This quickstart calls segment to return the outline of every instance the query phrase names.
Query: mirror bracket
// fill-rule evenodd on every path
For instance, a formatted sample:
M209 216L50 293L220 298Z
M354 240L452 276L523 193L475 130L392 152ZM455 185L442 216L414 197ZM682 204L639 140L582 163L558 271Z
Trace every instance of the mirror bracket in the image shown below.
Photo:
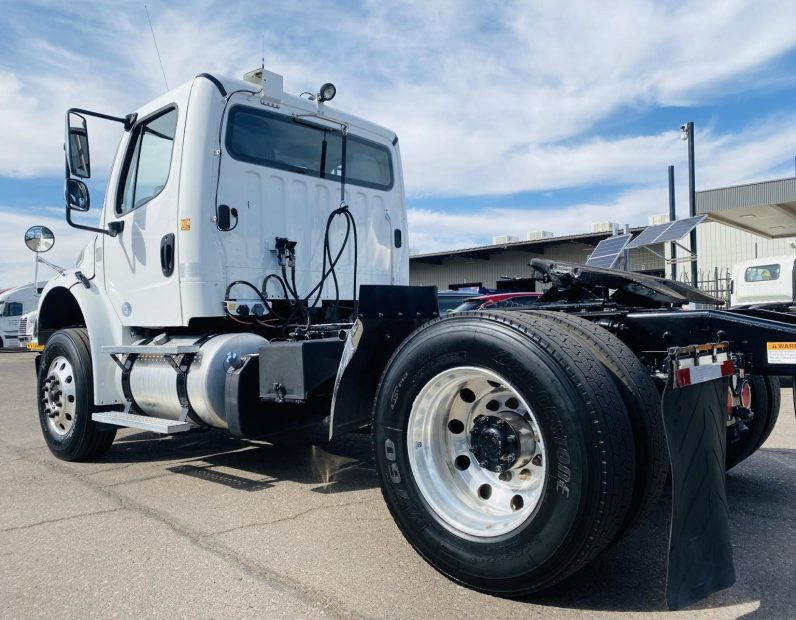
M123 231L124 227L124 220L116 220L118 221L113 221L108 224L108 234L112 237L116 236Z
M74 228L107 235L114 237L118 235L118 233L122 231L124 227L124 221L118 221L109 223L108 228L101 228L84 225L73 222L71 218L71 212L72 210L67 204L66 209L66 220L67 224Z

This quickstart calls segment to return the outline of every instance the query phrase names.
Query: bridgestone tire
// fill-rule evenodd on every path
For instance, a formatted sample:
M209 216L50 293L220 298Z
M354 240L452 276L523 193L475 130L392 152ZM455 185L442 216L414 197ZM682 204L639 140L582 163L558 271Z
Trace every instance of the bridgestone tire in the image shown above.
M37 395L39 419L45 441L52 454L61 460L72 461L84 461L96 459L105 453L111 446L116 434L116 429L102 430L91 418L93 407L93 378L88 336L84 328L70 328L57 331L48 340L41 358L37 383ZM74 408L70 428L62 435L55 431L45 410L45 385L52 363L59 358L63 358L72 370L65 378L74 384L73 404Z
M669 458L662 418L660 394L648 371L635 355L621 340L604 329L585 319L564 313L548 311L530 311L522 314L535 314L556 323L566 330L573 332L612 375L625 404L635 441L636 469L635 484L629 509L619 535L626 533L645 515L649 513L658 501L665 486L669 468Z
M754 414L754 419L746 424L750 428L742 433L738 441L727 444L726 469L729 470L748 458L763 444L770 434L778 418L781 400L780 395L780 385L778 377L753 375L749 378L752 396L751 408Z
M507 312L475 312L442 318L422 326L402 343L388 364L378 390L374 412L373 433L376 467L385 501L402 533L419 554L440 572L466 586L500 596L522 596L550 587L584 566L611 543L624 522L633 492L635 466L633 434L623 400L611 375L577 336L542 318ZM421 493L409 457L407 441L407 430L415 399L434 378L461 367L481 369L497 375L513 387L535 415L547 453L547 469L536 508L518 527L499 536L475 536L457 530L440 518Z

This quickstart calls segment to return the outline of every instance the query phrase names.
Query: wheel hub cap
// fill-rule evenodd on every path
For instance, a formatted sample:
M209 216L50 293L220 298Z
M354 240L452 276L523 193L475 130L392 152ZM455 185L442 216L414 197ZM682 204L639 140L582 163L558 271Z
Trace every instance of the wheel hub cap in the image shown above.
M542 497L546 478L546 458L544 442L534 413L516 389L501 376L487 369L474 367L457 367L439 374L424 385L413 402L407 430L409 464L418 489L439 523L460 537L487 538L503 536L522 526L532 516Z
M42 386L42 393L41 397L49 428L57 435L66 435L71 429L74 423L76 407L76 394L73 368L66 358L59 356L52 361L48 369L47 374Z
M515 430L505 419L495 416L481 416L476 420L470 433L471 452L480 466L494 472L500 472L510 469L516 462L520 447L518 434Z

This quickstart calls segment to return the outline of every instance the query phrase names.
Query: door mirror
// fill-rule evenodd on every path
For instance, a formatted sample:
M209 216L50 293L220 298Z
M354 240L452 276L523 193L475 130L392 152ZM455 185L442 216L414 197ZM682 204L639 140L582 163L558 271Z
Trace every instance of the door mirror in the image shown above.
M31 250L37 253L41 253L46 252L52 248L55 241L53 232L45 226L38 225L30 228L26 231L24 239L26 246Z
M65 200L69 209L84 212L88 211L90 207L90 202L89 191L85 183L78 179L68 178L65 184Z
M90 167L90 158L86 118L74 112L70 112L68 119L67 156L70 171L72 175L81 178L90 178L91 174Z

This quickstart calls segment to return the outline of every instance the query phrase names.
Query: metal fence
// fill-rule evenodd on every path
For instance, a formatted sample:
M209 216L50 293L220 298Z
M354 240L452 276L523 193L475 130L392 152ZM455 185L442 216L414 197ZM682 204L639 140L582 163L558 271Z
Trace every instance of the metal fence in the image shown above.
M721 273L717 267L712 270L698 270L697 287L699 290L722 300L729 306L730 301L731 283L731 273L727 270ZM690 271L683 270L679 275L679 280L684 283L691 284Z

